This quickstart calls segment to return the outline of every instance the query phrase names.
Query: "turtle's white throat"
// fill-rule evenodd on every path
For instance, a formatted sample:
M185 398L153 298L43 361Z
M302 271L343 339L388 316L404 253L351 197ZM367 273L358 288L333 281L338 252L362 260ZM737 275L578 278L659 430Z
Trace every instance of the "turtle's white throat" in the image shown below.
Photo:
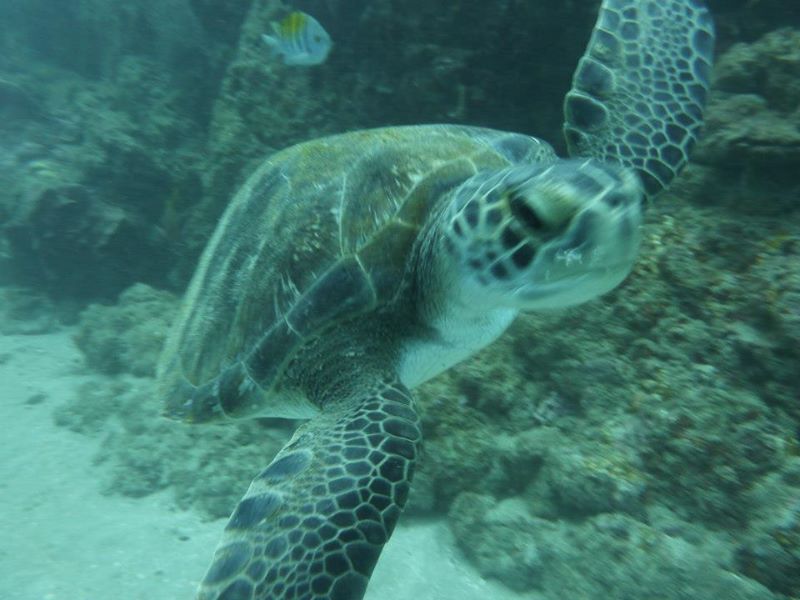
M518 310L511 308L496 308L477 314L473 312L459 312L453 305L447 312L430 324L438 335L425 339L411 339L403 345L397 367L397 372L403 384L410 388L417 386L470 356L493 341L503 333L518 314Z

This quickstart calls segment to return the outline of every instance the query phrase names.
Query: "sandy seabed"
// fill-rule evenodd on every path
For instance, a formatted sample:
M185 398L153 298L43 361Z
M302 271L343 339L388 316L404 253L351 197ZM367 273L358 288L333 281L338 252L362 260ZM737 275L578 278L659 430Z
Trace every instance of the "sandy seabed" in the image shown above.
M38 336L0 336L0 537L0 600L191 600L197 583L204 573L224 525L224 520L206 521L197 513L176 508L169 492L138 499L100 494L98 482L99 468L93 464L101 440L72 432L53 424L52 410L70 399L80 384L92 379L83 368L69 329ZM461 559L443 521L401 523L380 559L365 600L536 600L536 595L517 595L497 584L483 579Z

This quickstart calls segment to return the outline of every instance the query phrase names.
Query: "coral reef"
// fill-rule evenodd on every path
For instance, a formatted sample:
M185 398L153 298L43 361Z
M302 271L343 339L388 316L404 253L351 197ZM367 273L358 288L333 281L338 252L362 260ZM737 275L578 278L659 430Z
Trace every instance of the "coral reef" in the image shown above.
M697 151L696 160L711 169L698 169L689 180L694 188L690 193L710 204L720 204L751 213L777 216L797 211L795 199L799 191L796 171L792 167L800 158L800 113L796 100L800 91L800 29L781 28L752 43L737 43L718 59L714 74L714 87L706 121L706 132Z
M71 401L58 407L53 415L56 423L72 430L101 437L103 441L95 462L100 466L101 486L105 493L140 497L168 488L173 490L178 507L195 507L213 519L227 517L253 476L255 465L265 464L287 441L290 431L286 422L251 421L198 428L169 421L160 416L161 404L151 380L126 376L112 378L98 378L84 385Z
M735 563L738 570L779 593L794 597L800 587L800 459L796 456L786 464L782 473L766 478L757 489L753 489L751 503L762 507L757 525L743 537L735 551Z
M137 284L121 293L116 304L109 306L94 304L86 308L81 315L74 341L85 357L87 365L94 371L109 375L127 373L142 377L154 377L157 359L177 307L177 300L171 293L157 290L143 284Z
M89 188L79 185L54 185L44 190L21 207L5 229L14 258L13 266L17 281L32 286L36 286L54 296L62 295L81 298L112 295L132 280L147 279L152 274L152 265L162 263L166 256L164 244L152 234L145 222L129 211L101 199ZM140 255L149 259L143 262L131 260L131 254Z
M205 88L194 84L206 66L199 26L182 0L118 4L89 0L69 0L56 6L48 2L9 2L0 7L0 18L5 24L0 37L0 95L10 102L0 102L0 183L0 212L13 282L44 290L56 301L109 299L137 281L168 285L170 251L181 246L179 231L167 231L159 220L171 206L195 202L200 181L193 168L202 137L198 124L208 111L196 93ZM64 249L75 252L68 260Z
M547 598L617 598L621 599L656 598L667 600L690 598L735 598L741 600L770 600L779 598L757 582L734 575L718 562L726 547L711 542L705 547L689 543L680 536L663 532L625 515L615 514L600 515L579 523L555 522L530 516L524 504L514 500L497 502L494 498L467 492L458 497L450 512L452 526L463 550L485 575L500 578L519 591L538 590Z
M721 49L705 135L682 181L648 210L641 261L622 287L598 301L562 312L524 317L495 345L418 390L427 445L407 513L447 515L458 545L485 575L550 598L772 598L800 596L798 522L800 391L800 172L800 28L786 28L797 11L788 2L710 2L717 15ZM297 71L271 60L258 36L282 10L274 1L142 0L137 2L8 0L0 4L0 47L0 258L3 331L42 331L55 326L62 303L117 302L112 306L93 304L84 310L75 337L89 368L104 375L55 413L59 424L105 440L98 459L108 492L139 496L172 487L181 506L194 506L215 517L226 516L250 479L287 437L292 424L268 420L196 429L162 420L150 377L176 301L160 289L181 289L215 221L237 184L263 155L293 142L337 131L383 124L454 121L534 133L560 145L561 99L591 26L597 2L461 2L458 7L437 3L352 0L296 3L325 22L336 44L325 67Z

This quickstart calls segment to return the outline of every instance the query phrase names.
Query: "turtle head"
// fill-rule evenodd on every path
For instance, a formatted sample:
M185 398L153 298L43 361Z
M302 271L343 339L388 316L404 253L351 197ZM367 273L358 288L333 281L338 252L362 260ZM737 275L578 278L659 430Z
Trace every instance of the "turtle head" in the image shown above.
M457 263L460 281L468 281L464 297L474 304L482 297L492 304L526 310L563 307L587 301L615 288L629 273L638 251L643 193L638 176L630 169L590 159L586 160L560 160L552 164L515 166L488 174L480 172L458 187L444 215L442 239L445 251Z

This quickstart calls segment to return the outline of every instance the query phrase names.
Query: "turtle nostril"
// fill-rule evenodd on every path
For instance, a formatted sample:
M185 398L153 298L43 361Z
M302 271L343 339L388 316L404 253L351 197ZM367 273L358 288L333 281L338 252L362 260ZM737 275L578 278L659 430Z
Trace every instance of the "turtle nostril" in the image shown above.
M519 195L514 195L510 197L509 204L510 209L513 215L527 227L532 230L537 232L545 229L545 224L531 207Z

